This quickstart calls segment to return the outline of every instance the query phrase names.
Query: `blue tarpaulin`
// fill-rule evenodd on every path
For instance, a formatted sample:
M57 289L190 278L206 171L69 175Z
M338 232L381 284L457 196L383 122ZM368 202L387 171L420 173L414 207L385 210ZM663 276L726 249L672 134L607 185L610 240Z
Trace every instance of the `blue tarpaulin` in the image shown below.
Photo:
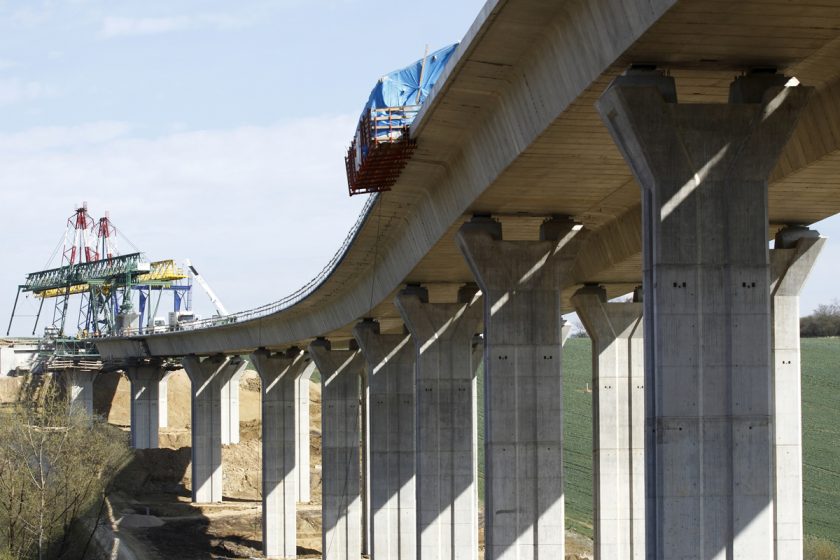
M374 87L364 108L352 143L345 159L350 195L389 190L410 157L415 145L408 137L409 128L458 45L453 44L429 54L411 65L384 75Z
M443 72L444 68L458 44L457 43L443 48L429 54L426 58L424 69L422 59L402 69L391 72L381 78L373 89L363 111L363 115L367 114L371 109L420 105L424 102L436 82ZM420 82L422 72L422 85ZM418 100L418 89L420 93Z

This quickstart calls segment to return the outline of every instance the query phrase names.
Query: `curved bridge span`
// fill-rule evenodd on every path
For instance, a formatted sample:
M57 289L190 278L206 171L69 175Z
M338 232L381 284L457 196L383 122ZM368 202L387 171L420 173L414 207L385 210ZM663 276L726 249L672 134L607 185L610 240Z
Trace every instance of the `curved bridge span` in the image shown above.
M476 501L470 476L474 458L474 371L484 355L487 483L485 513L488 558L561 558L563 529L561 312L578 311L594 343L593 399L596 554L601 558L801 558L802 522L798 323L798 294L825 239L805 227L840 210L840 0L726 2L718 0L489 0L470 28L411 128L418 147L391 191L371 197L345 243L319 277L289 298L196 329L96 341L103 358L139 371L162 358L182 357L195 386L212 387L213 377L237 368L239 356L250 354L264 381L281 388L263 402L278 408L292 399L281 381L303 373L305 360L314 360L322 374L324 397L346 416L324 417L324 443L337 463L324 466L324 523L334 557L355 559L363 546L391 558L468 558L477 550ZM371 430L363 451L373 491L327 484L331 478L360 479L345 466L359 463L359 448L347 442ZM274 496L265 503L267 535L287 531L270 552L289 552L289 526ZM218 462L211 453L195 459L214 486ZM364 377L363 424L358 424L358 372ZM633 302L607 302L635 290ZM195 499L216 500L213 488Z

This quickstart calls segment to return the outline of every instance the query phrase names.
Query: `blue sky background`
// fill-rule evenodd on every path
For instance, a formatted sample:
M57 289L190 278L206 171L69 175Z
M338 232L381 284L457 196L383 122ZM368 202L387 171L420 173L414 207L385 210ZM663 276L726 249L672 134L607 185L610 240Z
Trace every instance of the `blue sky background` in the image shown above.
M8 317L16 288L27 272L44 268L76 205L86 200L95 218L107 212L132 243L154 258L191 258L230 310L241 310L281 298L311 279L328 261L356 219L364 197L347 198L342 159L362 107L378 77L422 57L426 44L432 50L462 39L483 4L483 0L429 0L417 5L380 1L339 0L213 1L0 0L0 194L4 266L0 267L0 321ZM831 240L803 297L803 313L837 296L835 265L840 254ZM840 239L838 220L829 220L820 230ZM204 294L198 294L195 305L206 317L212 311ZM21 318L12 334L27 334L31 319ZM24 299L19 313L32 314L37 303ZM124 253L132 249L125 240L118 242Z

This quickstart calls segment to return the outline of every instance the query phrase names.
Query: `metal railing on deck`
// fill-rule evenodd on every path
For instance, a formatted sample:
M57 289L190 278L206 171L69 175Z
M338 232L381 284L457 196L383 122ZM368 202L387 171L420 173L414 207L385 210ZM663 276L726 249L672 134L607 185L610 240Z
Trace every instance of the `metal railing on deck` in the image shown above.
M291 294L277 301L255 308L220 317L215 317L194 321L176 326L158 327L152 333L150 329L142 329L144 336L148 336L173 332L197 330L223 326L263 317L289 308L312 294L335 270L341 262L369 216L380 195L375 193L368 198L357 220L349 232L342 244L324 268L312 279L303 286ZM141 329L125 329L121 332L110 336L122 337L133 336L141 334Z

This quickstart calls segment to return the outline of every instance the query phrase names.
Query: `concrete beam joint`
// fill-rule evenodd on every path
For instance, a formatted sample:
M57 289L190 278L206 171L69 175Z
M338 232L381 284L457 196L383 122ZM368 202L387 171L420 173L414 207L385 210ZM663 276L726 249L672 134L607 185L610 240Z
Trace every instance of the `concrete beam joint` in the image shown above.
M400 297L413 297L417 298L420 302L425 303L429 303L428 290L418 284L408 284L400 293Z
M646 66L632 66L612 82L608 89L615 87L649 87L656 88L662 96L666 103L677 103L677 93L674 78L665 74L662 70L650 67Z
M461 226L460 231L473 235L479 235L488 236L494 240L502 240L502 225L499 221L487 216L475 215L470 221L465 223Z
M786 226L777 233L774 239L774 249L795 249L800 239L815 239L820 237L820 233L805 226L793 225L795 226Z
M539 241L559 241L571 232L576 224L569 216L555 216L546 220L540 225L539 236Z
M736 77L730 86L729 103L736 104L755 103L762 103L767 92L772 89L784 87L789 78L782 74L778 74L772 71L758 71L750 73L746 75Z

